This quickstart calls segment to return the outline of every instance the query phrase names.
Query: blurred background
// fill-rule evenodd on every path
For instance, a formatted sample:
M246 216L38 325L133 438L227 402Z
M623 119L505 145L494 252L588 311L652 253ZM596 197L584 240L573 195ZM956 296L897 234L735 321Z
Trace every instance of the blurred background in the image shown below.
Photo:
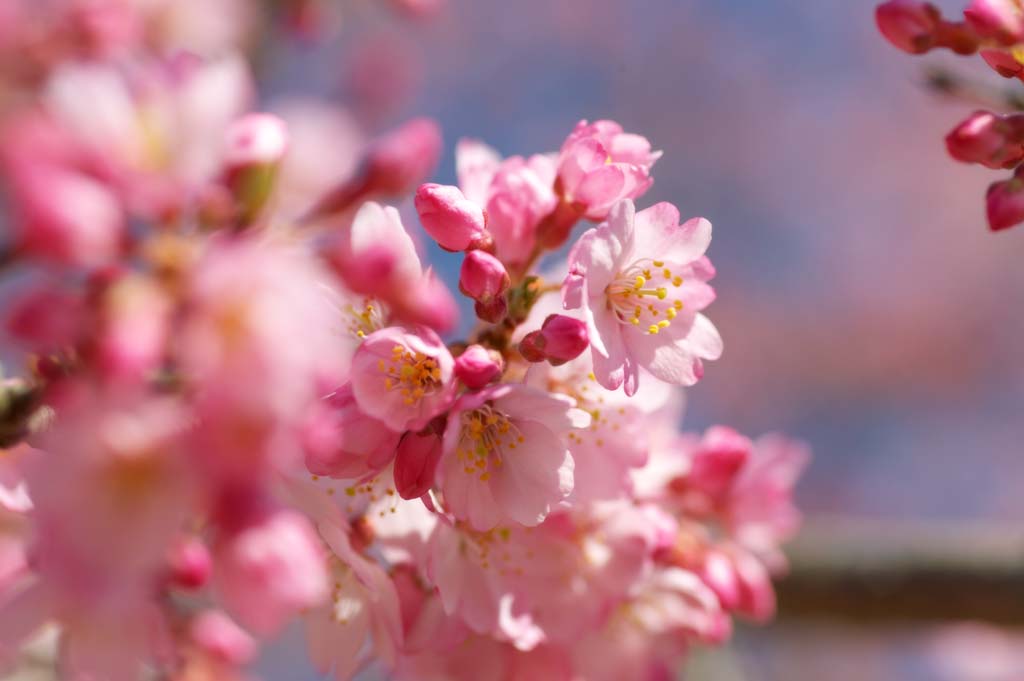
M815 458L798 492L810 537L832 535L832 526L855 527L870 537L892 535L886 545L842 547L848 557L899 551L902 526L927 535L957 556L990 546L1024 556L1024 546L1008 527L1024 516L1024 313L1024 230L990 234L984 224L984 190L999 174L956 163L946 156L942 137L973 107L937 96L926 89L925 67L949 68L1001 87L1008 84L966 60L938 56L910 59L882 41L873 24L874 2L794 0L519 0L510 3L455 0L428 24L362 21L341 25L339 39L316 45L294 44L263 73L273 96L331 92L342 102L363 101L355 116L374 116L384 127L415 114L434 116L444 128L447 148L435 181L454 183L453 145L459 136L479 137L508 155L554 150L578 119L613 118L666 152L654 170L655 184L640 205L666 200L715 223L711 257L718 269L718 299L709 312L726 340L726 353L691 392L685 426L696 429L723 422L753 435L779 429L810 442ZM781 620L767 629L743 629L730 651L696 659L690 678L759 681L922 679L1005 681L1024 679L1024 647L1008 631L938 619L925 624L893 612L854 623L842 613L788 614L784 585ZM269 677L299 663L284 653L266 663ZM434 252L435 260L451 282L459 260ZM955 2L938 3L951 13L963 8ZM1005 617L1024 612L1023 600Z

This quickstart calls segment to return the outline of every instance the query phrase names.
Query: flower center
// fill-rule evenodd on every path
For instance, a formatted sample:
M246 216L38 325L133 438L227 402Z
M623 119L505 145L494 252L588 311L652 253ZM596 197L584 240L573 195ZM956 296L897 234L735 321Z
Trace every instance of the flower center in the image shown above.
M647 334L656 334L670 325L684 305L676 290L682 285L683 279L661 260L641 259L634 262L620 272L605 290L607 302L621 323L641 327Z
M441 371L436 359L419 352L412 352L402 345L398 344L393 346L390 360L378 359L378 369L384 376L384 385L387 390L399 390L406 405L416 404L426 395L441 387Z
M380 304L371 298L363 299L362 307L350 304L344 306L343 311L345 316L346 330L352 335L361 339L385 326Z
M457 459L463 464L463 469L466 474L477 475L481 481L489 480L491 466L498 468L502 467L505 450L514 450L526 440L507 416L487 405L483 405L475 410L462 413L460 438L456 450Z

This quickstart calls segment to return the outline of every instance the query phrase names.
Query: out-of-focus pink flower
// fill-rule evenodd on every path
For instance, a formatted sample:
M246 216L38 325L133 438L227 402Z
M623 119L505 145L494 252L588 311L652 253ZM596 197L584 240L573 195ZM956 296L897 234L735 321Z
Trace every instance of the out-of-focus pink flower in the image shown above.
M258 649L256 641L223 612L218 610L206 610L194 616L189 627L191 641L206 654L231 666L240 666L252 661Z
M576 358L589 347L586 322L566 315L552 314L545 319L541 329L527 334L518 346L520 352L527 361L534 362L549 361L552 365L557 366Z
M356 352L352 365L351 377L352 391L361 410L378 419L397 432L421 429L432 419L444 411L454 399L456 385L453 377L454 361L449 351L437 335L429 329L421 328L411 333L392 326L368 335Z
M995 182L989 186L986 197L986 210L989 226L992 231L1000 231L1024 222L1024 179L1019 173L1015 173L1013 177L1007 180Z
M439 126L431 119L417 118L375 140L369 147L361 174L330 191L308 211L306 219L312 220L343 213L366 199L398 197L412 192L434 172L441 152L442 140Z
M304 515L289 510L281 510L269 514L219 540L214 552L215 562L214 582L226 606L245 626L262 635L273 634L291 617L301 611L321 604L328 597L328 579L325 560L317 534Z
M565 438L572 429L585 427L589 422L589 415L573 407L572 400L559 395L553 395L522 385L502 384L463 396L452 406L444 439L444 454L438 471L446 505L457 518L466 520L477 530L488 530L503 522L513 522L530 526L540 523L550 510L571 493L573 464Z
M474 344L465 349L461 355L455 360L455 374L464 385L473 390L480 389L502 374L503 366L503 361L498 353L487 349L480 345Z
M186 310L176 329L176 358L182 379L192 388L195 407L202 417L191 433L194 443L190 450L196 464L211 477L235 484L301 465L302 452L294 432L306 421L310 409L327 391L322 386L343 384L345 358L339 351L339 338L325 322L338 314L322 291L330 286L332 278L313 256L295 245L256 234L221 234L207 242L205 252L189 273L185 292Z
M136 275L129 275L112 282L104 291L100 313L100 322L93 338L96 365L107 379L138 382L149 379L165 359L166 343L170 327L172 304L165 291L149 279Z
M946 138L947 149L954 159L968 163L978 163L990 168L1012 168L1024 160L1024 116L1018 115L1003 116L984 111L977 111L967 118L949 133Z
M694 452L689 473L686 478L687 486L705 496L713 506L722 503L731 490L738 474L748 462L752 455L753 443L747 438L729 427L715 426L707 430Z
M415 204L421 223L429 235L437 241L442 248L451 251L461 251L478 246L490 238L486 232L486 217L481 207L464 196L458 187L441 185L428 183L420 186L416 193Z
M881 33L892 44L903 51L913 54L924 53L933 47L935 42L935 34L942 19L940 12L930 3L917 0L889 0L876 7L875 16L877 25Z
M315 411L306 430L303 443L306 453L306 467L312 474L341 479L355 479L383 470L394 458L400 436L382 422L359 409L350 384L346 384L324 400L321 408Z
M305 630L309 654L316 668L323 674L330 672L336 681L348 681L366 662L370 655L386 667L393 666L403 639L400 608L394 583L379 566L360 555L353 549L349 536L340 527L321 523L320 533L332 554L329 559L330 576L333 582L330 597L324 604L308 613L305 618Z
M43 164L31 164L20 167L12 182L12 198L17 215L15 237L18 249L25 254L71 266L96 267L112 263L120 256L125 227L125 220L118 200L105 185L82 174Z
M29 346L33 351L45 354L73 346L81 336L87 316L87 311L82 296L51 284L42 284L12 297L8 305L5 322L7 330L13 337Z
M595 375L601 384L612 391L623 385L628 396L637 390L641 367L667 384L692 385L702 376L702 361L720 357L723 343L713 324L700 311L714 300L714 291L707 283L715 271L704 255L711 238L711 223L699 217L680 225L678 210L670 204L661 203L636 214L632 201L624 200L615 205L606 223L583 234L569 255L569 272L563 284L563 303L566 309L582 309L587 322Z
M460 272L459 291L475 301L475 312L480 319L494 323L500 321L507 312L507 299L505 294L510 284L510 278L502 262L495 257L481 250L474 250L466 253Z
M985 37L992 38L1008 46L1024 41L1024 11L1019 0L973 0L963 12L968 23L976 32Z
M509 267L520 267L528 262L537 247L538 229L542 221L557 208L558 201L553 189L556 173L555 160L549 156L535 155L527 159L516 155L503 161L495 150L478 141L463 139L456 145L456 166L460 187L467 198L486 209L488 230L493 238L496 256Z
M764 622L772 618L775 612L775 595L772 587L770 574L760 560L740 547L726 545L707 550L704 555L698 572L701 578L715 593L724 609L729 611L736 612L758 622Z
M397 210L367 201L358 211L351 225L345 230L329 255L330 261L347 286L354 292L375 297L386 303L395 319L409 324L422 324L442 332L451 328L457 317L456 303L446 288L430 271L424 272L412 240L402 224Z
M588 219L597 221L605 219L614 203L625 198L634 199L646 192L653 182L648 174L662 152L653 152L648 139L635 134L625 133L619 124L608 120L601 120L591 123L580 121L564 142L558 158L558 187L564 202L579 205L581 214Z
M730 492L725 519L726 526L738 544L755 553L772 570L780 569L786 562L779 549L780 544L792 537L799 525L801 517L794 503L793 496L796 481L809 462L810 456L806 446L779 435L765 435L755 440L752 456L737 476Z
M404 499L415 499L425 495L434 483L435 472L442 453L442 439L438 434L431 432L418 433L408 432L403 436L399 445L395 461L394 478L397 492Z

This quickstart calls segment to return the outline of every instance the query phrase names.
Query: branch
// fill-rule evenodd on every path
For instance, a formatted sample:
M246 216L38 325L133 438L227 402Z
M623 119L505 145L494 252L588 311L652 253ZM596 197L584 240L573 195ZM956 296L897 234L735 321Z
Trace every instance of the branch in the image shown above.
M871 522L831 519L809 525L787 551L791 559L791 573L778 582L779 616L788 618L819 617L866 623L978 619L1006 625L1024 625L1024 531L1018 526L893 522L887 519Z

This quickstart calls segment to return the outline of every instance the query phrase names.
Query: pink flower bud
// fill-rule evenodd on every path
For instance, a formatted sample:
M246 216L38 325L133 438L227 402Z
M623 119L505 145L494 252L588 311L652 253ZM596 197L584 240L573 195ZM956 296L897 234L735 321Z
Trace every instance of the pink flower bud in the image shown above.
M402 195L410 192L433 172L441 153L442 141L440 129L437 123L427 118L416 118L378 140L368 154L366 171L369 194Z
M994 183L989 187L986 198L986 209L989 226L992 231L999 231L1016 225L1024 221L1024 180L1016 174L1011 179Z
M876 22L880 32L894 46L908 53L917 54L926 52L936 45L936 33L942 20L940 12L930 3L913 0L890 0L876 7Z
M968 163L978 163L990 168L1008 168L1016 166L1024 157L1024 117L1019 115L1003 117L989 112L977 111L959 125L946 136L947 149L954 159Z
M524 358L531 362L547 361L556 366L574 359L590 346L586 325L583 321L566 315L552 314L546 318L540 330L529 334L521 341L519 349Z
M981 36L994 39L1008 46L1019 42L1024 41L1024 13L1020 0L973 0L968 8L964 9L964 15L969 25Z
M362 412L357 405L350 386L346 385L327 398L311 416L303 433L302 443L305 451L306 468L314 475L322 475L334 478L358 478L378 472L393 460L400 436L382 422Z
M714 426L705 433L695 453L688 481L690 486L701 491L713 500L721 501L729 491L739 472L751 456L753 444L749 439L732 429L724 426Z
M223 155L223 164L229 168L274 165L281 161L285 154L288 146L288 136L286 124L276 116L264 113L252 113L234 121L227 130L225 137L225 149Z
M396 488L400 496L405 499L416 499L426 494L433 484L436 468L442 452L442 438L434 432L422 433L408 432L403 436L398 448L394 470L394 477Z
M499 376L503 369L503 363L499 354L489 350L479 345L471 345L455 360L455 375L470 389L477 389L481 388Z
M466 198L458 187L429 183L420 186L415 197L415 206L423 226L429 235L437 241L442 248L451 251L462 251L485 238L485 215L481 207Z
M488 322L498 322L505 314L508 308L505 293L510 285L510 278L503 264L495 257L481 250L474 250L467 253L464 259L460 273L459 288L462 293L477 302L475 308L478 317Z
M195 589L205 585L211 575L212 567L212 560L206 545L196 537L183 537L172 546L170 558L170 579L175 586L187 589Z
M252 660L257 651L256 641L223 612L218 610L207 610L197 615L191 622L190 631L192 641L204 652L214 658L233 666L241 666Z

